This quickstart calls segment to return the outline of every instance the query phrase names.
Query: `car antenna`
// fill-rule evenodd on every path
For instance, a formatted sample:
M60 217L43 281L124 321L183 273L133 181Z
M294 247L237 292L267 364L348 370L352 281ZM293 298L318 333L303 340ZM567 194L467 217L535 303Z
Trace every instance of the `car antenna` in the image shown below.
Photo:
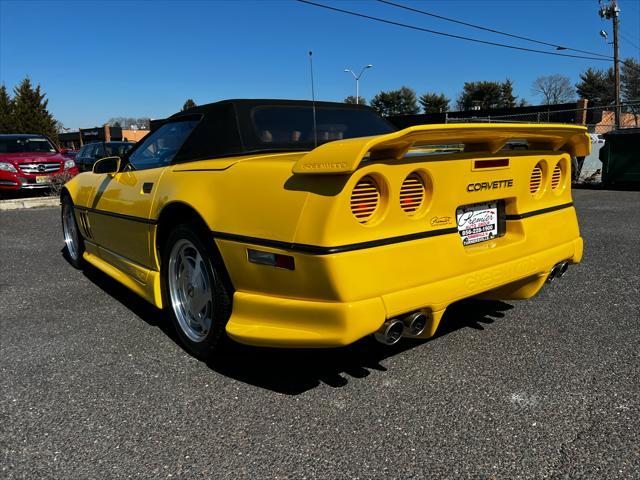
M317 128L316 119L315 96L314 85L313 64L313 60L312 58L313 52L309 50L309 57L311 77L311 87L312 101L313 123L313 130L314 144L314 148L317 147Z

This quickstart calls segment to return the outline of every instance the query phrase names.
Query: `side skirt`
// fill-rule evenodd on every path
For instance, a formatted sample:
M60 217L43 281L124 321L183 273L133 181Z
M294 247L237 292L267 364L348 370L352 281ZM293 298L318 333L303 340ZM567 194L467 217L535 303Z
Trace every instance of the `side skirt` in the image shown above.
M92 243L85 240L85 250L83 257L87 262L134 292L150 303L160 309L163 309L160 285L160 272L148 269L132 263L121 257ZM120 264L132 273L129 273L102 258L104 256L116 258ZM144 284L139 278L144 275Z

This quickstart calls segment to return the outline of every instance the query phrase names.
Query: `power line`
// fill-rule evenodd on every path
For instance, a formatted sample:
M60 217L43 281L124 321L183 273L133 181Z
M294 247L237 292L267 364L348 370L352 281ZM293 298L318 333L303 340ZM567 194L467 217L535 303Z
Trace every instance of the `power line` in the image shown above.
M640 50L640 47L637 45L627 37L621 33L620 32L620 36L624 39L635 48Z
M605 58L580 55L566 54L510 45L467 37L434 30L424 28L368 15L314 2L309 0L296 0L297 2L306 4L321 8L375 21L388 24L441 36L463 40L482 44L489 45L516 50L555 56L586 59L601 61L610 61L610 58Z
M429 12L386 0L377 0L378 2L417 13L458 24L501 35L522 40L553 47L559 50L564 50L573 51L590 55L600 56L610 60L613 58L607 55L583 50L572 48L557 44L550 43L526 37L505 32L482 26L469 23Z

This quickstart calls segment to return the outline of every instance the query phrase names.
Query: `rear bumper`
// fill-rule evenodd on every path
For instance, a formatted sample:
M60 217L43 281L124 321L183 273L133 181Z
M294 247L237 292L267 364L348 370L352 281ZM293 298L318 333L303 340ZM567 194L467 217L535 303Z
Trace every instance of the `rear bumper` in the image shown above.
M233 300L233 313L227 325L227 333L238 342L255 345L283 347L327 347L347 345L378 330L386 319L422 309L432 320L425 333L426 338L434 334L444 310L452 303L467 298L481 296L486 298L525 299L535 295L543 285L552 267L560 261L578 262L582 259L583 243L579 233L574 208L570 208L509 222L507 235L491 242L464 248L457 233L351 252L328 255L311 255L295 254L296 270L292 272L246 262L246 249L257 247L237 242L217 240L219 247L237 290ZM263 248L269 251L292 254L284 250Z

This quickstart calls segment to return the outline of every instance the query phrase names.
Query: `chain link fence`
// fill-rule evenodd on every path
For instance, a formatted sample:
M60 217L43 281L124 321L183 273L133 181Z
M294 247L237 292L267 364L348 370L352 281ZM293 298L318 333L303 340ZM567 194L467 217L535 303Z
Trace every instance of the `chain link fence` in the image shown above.
M606 143L601 135L616 129L615 124L615 105L589 107L585 99L574 103L560 104L545 106L529 106L489 111L477 110L441 113L395 115L387 117L397 128L401 129L416 125L451 123L509 123L546 124L551 123L586 126L591 138L591 152L587 157L573 157L572 176L575 182L588 183L600 183L602 163L599 159L600 148ZM640 128L640 101L621 103L620 129ZM428 145L432 151L435 146L441 152L448 148L459 150L463 146L445 145L440 146Z
M615 129L615 116L614 107L610 106L596 106L598 107L576 108L572 109L547 111L541 110L533 112L499 115L482 115L481 111L477 117L467 113L464 118L456 117L454 113L446 116L446 123L475 123L479 122L494 123L556 123L584 125L588 128L589 133L600 134L608 132ZM640 128L640 101L621 104L620 128Z

